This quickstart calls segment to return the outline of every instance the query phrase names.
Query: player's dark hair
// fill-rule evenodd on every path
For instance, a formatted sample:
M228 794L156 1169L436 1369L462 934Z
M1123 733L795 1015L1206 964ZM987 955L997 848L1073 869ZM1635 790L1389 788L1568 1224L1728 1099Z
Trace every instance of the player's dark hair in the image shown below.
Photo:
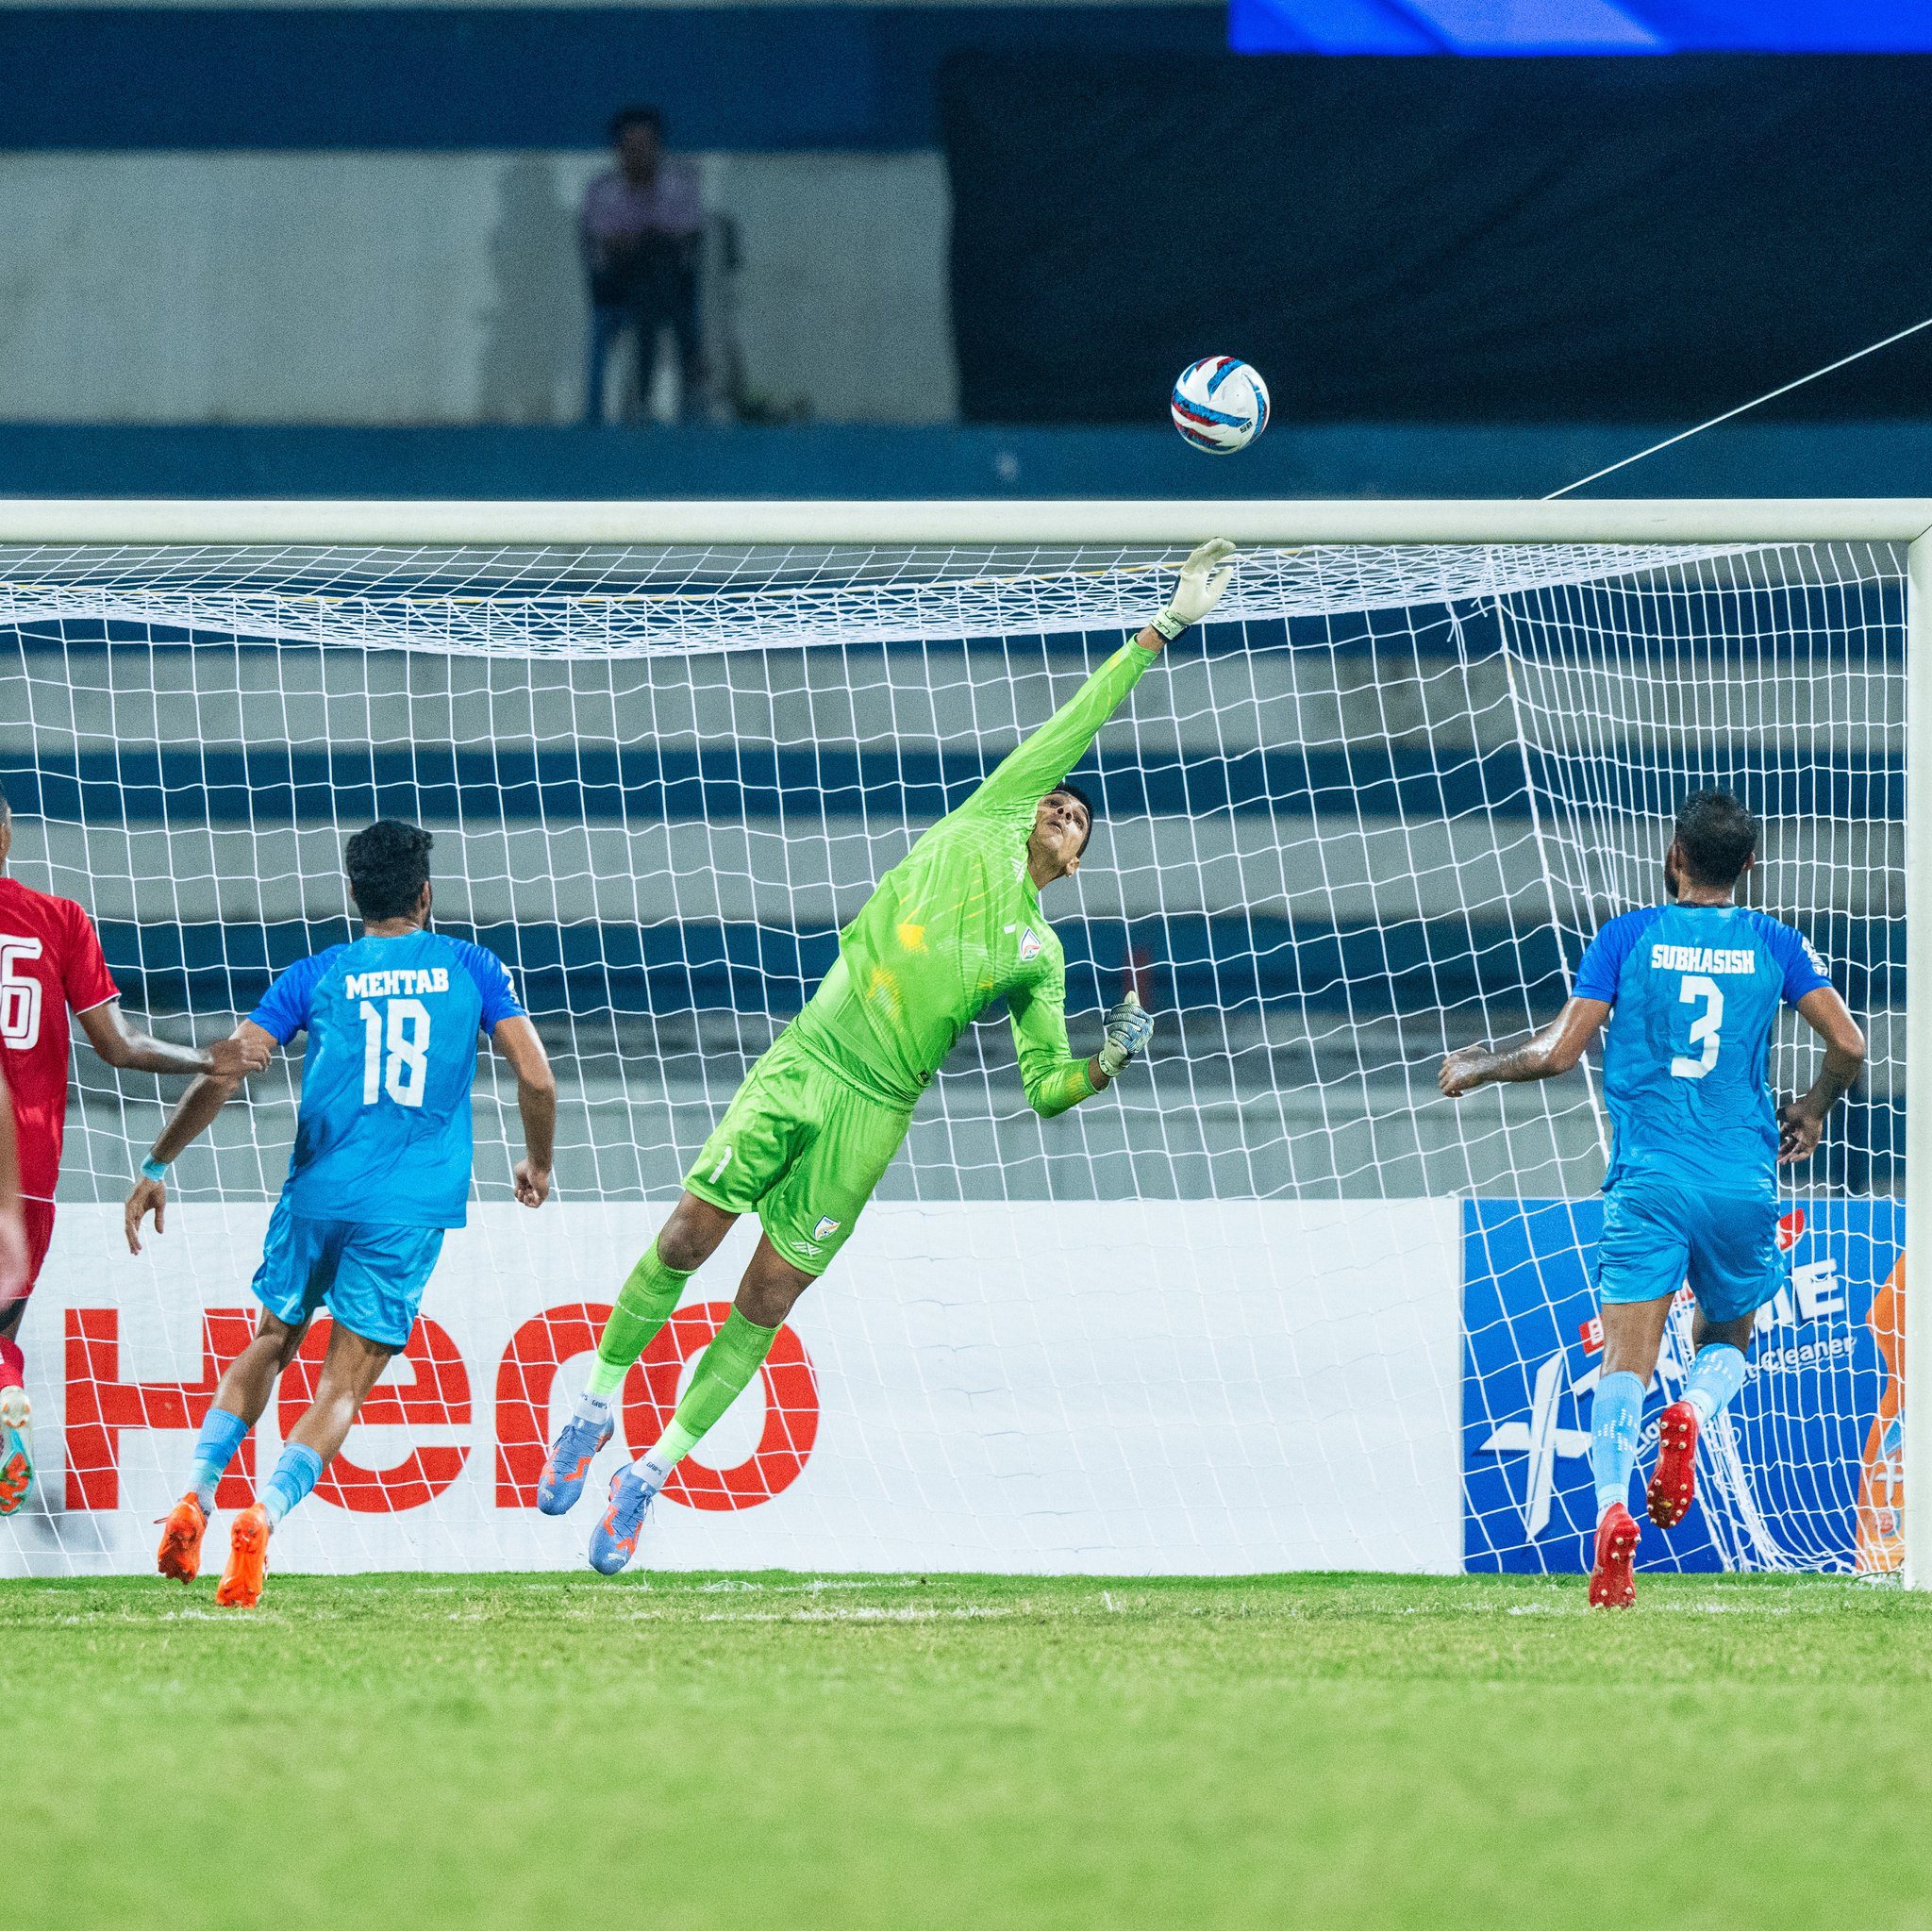
M384 819L351 837L345 848L344 860L351 893L365 921L375 923L413 914L429 874L429 856L433 843L432 835L420 826L404 821Z
M7 794L4 785L0 785L0 822L11 816L10 801Z
M1686 864L1698 882L1710 888L1726 888L1734 884L1756 851L1759 837L1758 821L1734 795L1721 789L1697 791L1685 800L1675 821L1674 835Z
M1097 821L1098 813L1092 799L1082 787L1073 781L1063 781L1053 788L1054 793L1069 796L1080 803L1087 811L1088 819L1088 830L1081 846L1082 854L1091 838L1093 825Z
M653 106L633 105L623 108L613 116L609 125L609 141L614 145L621 144L625 133L633 126L648 127L661 138L663 130L663 120L660 111Z

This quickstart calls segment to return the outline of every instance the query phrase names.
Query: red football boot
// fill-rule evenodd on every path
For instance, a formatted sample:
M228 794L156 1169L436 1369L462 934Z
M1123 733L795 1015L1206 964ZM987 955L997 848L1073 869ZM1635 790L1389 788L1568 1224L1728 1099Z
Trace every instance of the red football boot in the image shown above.
M159 1574L185 1583L192 1582L199 1573L201 1545L208 1520L194 1494L183 1495L164 1520L163 1534L156 1556Z
M1659 1418L1659 1459L1647 1490L1647 1511L1651 1521L1661 1528L1674 1528L1685 1518L1694 1497L1694 1464L1700 1423L1696 1408L1681 1399L1666 1407Z
M1635 1606L1633 1563L1640 1538L1639 1526L1623 1503L1613 1504L1597 1525L1595 1560L1589 1586L1589 1601L1591 1607L1627 1608Z

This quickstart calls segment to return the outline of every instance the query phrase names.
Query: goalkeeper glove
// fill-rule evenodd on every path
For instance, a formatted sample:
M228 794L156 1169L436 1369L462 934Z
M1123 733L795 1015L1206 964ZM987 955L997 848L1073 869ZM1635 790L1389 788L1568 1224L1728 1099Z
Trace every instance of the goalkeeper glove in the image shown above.
M1154 1016L1141 1007L1136 994L1130 990L1124 1000L1113 1007L1107 1017L1105 1042L1097 1057L1101 1070L1109 1079L1116 1078L1147 1046L1154 1029Z
M1172 599L1151 625L1167 641L1173 641L1189 626L1203 620L1216 606L1231 578L1235 544L1227 539L1215 539L1194 549L1182 567L1179 580Z

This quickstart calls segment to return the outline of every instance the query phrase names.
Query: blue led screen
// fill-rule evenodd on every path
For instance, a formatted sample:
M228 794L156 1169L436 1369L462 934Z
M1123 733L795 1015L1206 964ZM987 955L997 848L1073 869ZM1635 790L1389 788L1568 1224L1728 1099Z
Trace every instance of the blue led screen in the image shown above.
M1235 51L1252 53L1507 56L1576 54L1632 55L1697 51L1865 53L1932 51L1932 0L1230 0L1229 41Z

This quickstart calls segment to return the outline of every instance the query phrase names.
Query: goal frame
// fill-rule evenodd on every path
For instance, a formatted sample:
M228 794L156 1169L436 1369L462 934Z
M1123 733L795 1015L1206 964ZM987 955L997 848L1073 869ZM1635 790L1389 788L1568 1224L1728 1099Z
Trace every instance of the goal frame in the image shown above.
M1907 1130L1905 1201L1907 1235L1932 1240L1932 946L1915 941L1932 907L1932 774L1922 800L1918 775L1932 773L1932 497L1536 500L1067 499L534 501L233 499L0 499L0 544L184 546L325 545L1026 545L1189 546L1212 534L1275 548L1306 545L1895 542L1907 545L1906 734ZM1905 1303L1905 1585L1932 1590L1932 1432L1915 1419L1932 1412L1932 1298L1910 1291L1909 1260Z

